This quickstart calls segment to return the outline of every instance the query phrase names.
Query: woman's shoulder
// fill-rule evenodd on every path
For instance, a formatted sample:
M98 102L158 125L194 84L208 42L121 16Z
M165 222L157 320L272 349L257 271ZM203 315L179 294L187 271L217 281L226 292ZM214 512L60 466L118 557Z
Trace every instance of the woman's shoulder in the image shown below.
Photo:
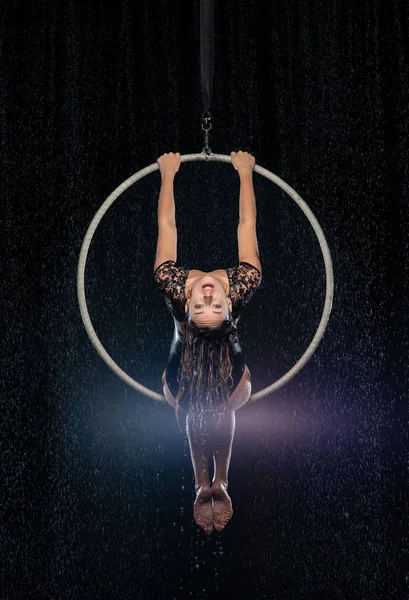
M173 260L167 260L155 268L154 273L155 278L158 273L160 275L165 274L172 274L177 273L184 272L188 273L188 270Z
M261 282L262 276L260 269L249 263L242 261L236 266L225 270L229 279L230 284L246 283L258 286Z
M226 270L229 279L230 293L230 297L232 304L232 310L233 318L239 318L244 307L251 299L259 286L261 282L261 273L259 269L249 263L241 262L237 266Z
M158 285L162 289L168 286L184 286L188 275L188 270L183 267L172 260L168 260L157 267L154 272L154 277L155 281Z
M188 272L189 271L172 260L168 260L157 267L154 273L154 278L157 285L165 297L166 302L169 309L172 314L178 322L183 322L185 315L185 303L186 301L185 288Z

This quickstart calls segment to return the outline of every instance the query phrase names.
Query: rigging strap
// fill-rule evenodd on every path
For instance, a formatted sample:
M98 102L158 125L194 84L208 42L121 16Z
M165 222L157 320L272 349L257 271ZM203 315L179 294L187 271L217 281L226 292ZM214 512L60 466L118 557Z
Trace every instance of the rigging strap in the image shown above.
M200 42L201 74L202 100L203 107L202 118L202 129L204 133L204 145L203 152L209 155L212 151L209 147L209 132L212 127L212 118L211 111L213 87L214 63L214 4L213 0L200 0Z

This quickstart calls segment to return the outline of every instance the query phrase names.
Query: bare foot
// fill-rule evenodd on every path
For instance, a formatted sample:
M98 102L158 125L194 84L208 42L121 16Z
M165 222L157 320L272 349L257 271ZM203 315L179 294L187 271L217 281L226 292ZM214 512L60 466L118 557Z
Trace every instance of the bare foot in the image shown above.
M227 492L227 484L220 480L219 481L215 480L212 487L213 505L213 520L216 531L221 531L226 525L232 516L233 513L231 500Z
M212 488L209 486L202 486L198 488L196 498L194 504L194 518L196 523L204 530L207 535L211 534L213 530L213 517L212 494Z

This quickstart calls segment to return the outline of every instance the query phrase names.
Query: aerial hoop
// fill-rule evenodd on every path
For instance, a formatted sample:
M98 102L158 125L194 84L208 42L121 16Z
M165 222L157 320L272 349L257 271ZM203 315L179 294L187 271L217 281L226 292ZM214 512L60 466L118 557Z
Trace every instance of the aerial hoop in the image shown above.
M117 198L127 189L139 180L159 169L157 162L137 172L121 184L105 201L95 215L86 233L82 246L79 259L77 279L77 289L80 310L84 325L93 345L101 357L106 363L120 378L137 391L153 399L160 401L165 401L164 396L155 392L139 383L120 368L105 350L93 327L87 307L85 291L85 269L89 248L95 232L104 215ZM267 387L252 395L249 401L251 403L263 398L277 390L291 380L304 366L312 356L324 334L331 312L334 284L332 263L329 249L323 232L317 220L308 206L295 190L273 173L255 164L254 171L277 185L282 189L296 202L303 212L314 230L320 246L324 261L326 278L326 292L323 310L320 322L313 338L305 352L292 368L279 379ZM181 156L181 162L204 161L211 161L231 163L231 157L226 155L200 153Z

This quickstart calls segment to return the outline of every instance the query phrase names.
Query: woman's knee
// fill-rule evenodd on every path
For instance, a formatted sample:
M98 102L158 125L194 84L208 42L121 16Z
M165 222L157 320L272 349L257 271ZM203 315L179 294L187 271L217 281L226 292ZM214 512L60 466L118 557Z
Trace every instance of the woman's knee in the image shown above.
M250 398L251 394L251 374L246 364L241 380L238 385L234 391L229 398L227 402L226 410L230 412L237 410L246 404Z

